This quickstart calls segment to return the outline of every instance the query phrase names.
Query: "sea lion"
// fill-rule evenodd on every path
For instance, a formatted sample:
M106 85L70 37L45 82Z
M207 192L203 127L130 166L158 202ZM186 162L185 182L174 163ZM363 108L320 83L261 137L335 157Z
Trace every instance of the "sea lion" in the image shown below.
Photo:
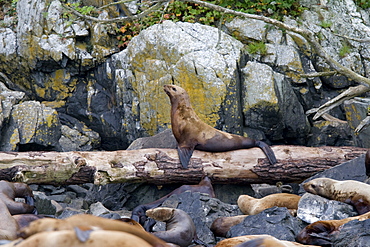
M308 245L303 245L295 242L280 240L274 237L270 236L261 236L263 237L255 238L253 239L237 245L234 247L287 247L308 246ZM312 246L313 245L309 245L309 246Z
M272 247L276 247L283 246L287 247L306 246L308 245L304 245L294 242L282 240L279 240L269 235L244 235L246 236L241 236L225 239L219 242L214 246L217 247L248 247L246 246L255 247L259 246ZM260 245L262 244L270 244L268 245ZM252 242L248 244L247 245L248 241ZM257 241L253 241L251 240L255 240Z
M168 246L164 241L153 235L145 231L140 227L126 223L121 221L108 219L96 216L85 214L81 214L77 215L74 215L65 219L61 219L47 218L42 219L31 222L29 226L21 229L18 235L23 238L27 238L33 235L42 232L49 231L73 230L76 226L85 230L101 230L120 231L129 233L139 237L144 240L150 244L160 247L161 246Z
M370 185L358 181L350 180L340 181L328 178L317 178L307 182L303 184L303 188L308 192L313 194L322 196L331 200L335 200L347 203L355 207L359 214L363 214L370 211Z
M236 216L224 217L220 217L214 220L210 228L210 229L214 234L215 236L220 237L226 237L227 232L229 231L231 227L240 223L244 221L243 220L249 215L238 215Z
M150 203L140 205L134 208L132 212L131 218L136 221L143 225L146 231L151 231L152 227L156 222L152 219L148 221L145 212L149 209L155 208L159 206L169 197L174 194L180 194L186 191L205 193L209 195L213 198L215 198L214 190L210 179L206 176L196 185L183 185L178 188L174 190L170 193L159 199Z
M17 222L12 216L9 211L6 204L1 200L0 201L0 239L3 240L13 240L17 238L18 223Z
M197 239L197 235L195 226L193 221L191 217L187 213L182 210L171 208L160 207L152 209L146 211L147 216L148 216L155 220L159 221L166 222L166 231L161 231L151 233L166 242L175 244L181 247L188 247L193 241Z
M9 182L2 180L0 182L0 199L6 204L9 211L12 215L18 214L35 213L36 209L34 205L33 193L29 186L23 183L15 182ZM15 198L24 198L26 201L26 203L18 202L14 201Z
M340 229L342 225L351 221L356 220L362 221L365 220L370 219L370 212L361 215L347 218L339 220L325 220L319 221L312 223L307 226L297 235L296 240L303 244L311 244L323 246L332 246L331 239L331 234L332 234Z
M171 104L171 120L172 130L178 144L178 154L183 168L187 168L194 149L212 152L220 152L257 147L261 148L269 160L271 164L276 164L276 158L271 148L264 142L241 136L227 133L216 129L203 122L197 115L193 109L190 102L189 96L183 88L173 85L164 85L164 90L169 97Z
M34 235L24 240L20 241L14 241L9 244L3 245L3 247L48 247L52 246L63 247L102 247L100 246L109 247L147 247L160 246L150 244L144 240L137 236L129 233L119 231L97 230L92 231L88 233L87 239L83 240L78 235L74 230L60 230L62 231L45 232L41 232Z
M240 210L245 214L250 215L254 215L259 213L268 208L275 207L273 206L282 207L286 207L294 217L298 208L298 203L301 197L297 195L293 194L283 193L278 193L276 194L272 194L259 199L246 195L240 195L237 201L237 204Z

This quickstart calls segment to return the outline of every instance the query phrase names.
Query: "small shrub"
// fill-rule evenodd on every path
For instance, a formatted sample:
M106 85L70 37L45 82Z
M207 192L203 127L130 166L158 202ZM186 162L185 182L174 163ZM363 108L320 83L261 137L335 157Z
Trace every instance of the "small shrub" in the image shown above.
M265 55L267 54L267 50L266 45L265 43L260 41L261 42L254 42L247 45L246 49L248 53L252 54L256 54Z
M332 26L332 22L328 21L322 21L319 25L324 28L330 28Z
M342 58L346 56L346 55L350 53L351 49L351 47L349 45L345 44L340 48L339 52L339 56Z

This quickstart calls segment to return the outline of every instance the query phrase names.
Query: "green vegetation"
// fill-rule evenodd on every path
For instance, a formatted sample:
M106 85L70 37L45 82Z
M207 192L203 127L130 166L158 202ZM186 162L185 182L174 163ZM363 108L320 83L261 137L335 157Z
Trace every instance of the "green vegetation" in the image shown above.
M328 21L322 21L319 25L324 28L330 28L332 26L332 22Z
M368 0L354 0L355 4L361 8L364 9L370 8L370 1Z
M344 57L351 52L351 47L349 45L345 44L340 48L339 52L339 56L342 58Z
M161 22L164 20L171 20L175 22L180 21L193 23L197 22L203 24L213 26L218 26L218 24L232 19L235 16L229 15L223 15L222 13L191 3L186 3L178 1L171 1L163 11L154 12L144 18L139 22L132 24L125 24L117 29L118 34L117 37L120 42L119 46L122 49L126 47L131 38L138 34L140 30ZM238 11L251 14L262 15L280 20L282 20L284 15L288 15L295 17L300 15L304 9L296 0L246 0L242 1L226 0L208 1L208 2Z
M254 54L265 55L267 54L267 50L266 45L264 42L260 41L256 42L254 42L247 45L246 49L249 54Z

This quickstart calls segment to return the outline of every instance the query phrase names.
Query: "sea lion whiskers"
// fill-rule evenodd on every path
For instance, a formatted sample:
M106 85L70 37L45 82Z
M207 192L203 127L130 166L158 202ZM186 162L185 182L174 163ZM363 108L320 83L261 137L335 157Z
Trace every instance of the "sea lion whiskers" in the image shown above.
M241 136L227 133L216 129L205 123L200 119L191 106L189 95L183 88L173 85L164 85L164 90L170 99L171 105L171 120L172 130L178 144L178 153L182 167L187 168L194 149L211 152L222 152L255 147L259 147L265 154L271 164L276 164L276 158L271 148L264 142Z

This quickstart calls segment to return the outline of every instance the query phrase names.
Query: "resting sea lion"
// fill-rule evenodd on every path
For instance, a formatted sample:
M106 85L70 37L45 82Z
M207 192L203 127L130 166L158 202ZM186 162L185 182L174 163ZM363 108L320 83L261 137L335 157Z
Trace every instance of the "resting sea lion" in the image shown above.
M3 247L49 247L53 246L62 247L107 247L147 247L160 246L150 244L144 240L139 237L129 233L117 231L97 230L89 232L87 238L83 241L74 230L60 230L62 231L45 232L41 232L31 236L25 240L21 241L14 241L9 244L3 245Z
M304 245L294 242L282 240L279 240L269 235L244 235L246 236L242 236L225 239L216 244L215 247L248 247L246 246L255 247L260 246L260 247L264 246L265 247L278 247L282 246L291 247L302 246L307 246L309 245ZM265 244L266 245L261 245L261 244Z
M322 196L329 199L347 203L353 205L360 215L370 211L370 185L358 181L350 180L340 181L328 178L317 178L303 184L303 188L308 192L313 194Z
M13 182L9 182L2 180L0 182L0 198L7 206L9 211L12 215L16 214L20 214L33 213L35 212L33 193L29 186L23 183ZM24 198L26 201L26 203L18 202L14 201L15 198Z
M353 220L357 220L361 221L365 220L370 219L370 212L361 215L347 218L339 220L327 220L319 221L312 223L307 226L297 235L296 240L301 243L306 244L313 244L323 246L332 246L331 239L331 234L339 230L341 226Z
M183 88L173 85L165 85L164 90L169 97L171 102L171 120L172 130L178 144L178 154L183 168L187 168L194 149L212 152L220 152L257 147L261 148L269 160L271 164L276 163L276 158L271 148L264 142L220 131L204 123L197 115L193 109L190 102L189 96Z
M149 243L155 246L168 246L164 241L149 233L145 231L140 227L127 223L117 220L113 220L91 215L85 214L81 214L77 215L74 215L65 219L60 219L46 218L38 220L31 222L29 226L24 228L19 232L19 236L23 238L27 238L33 235L42 232L49 231L73 230L76 226L85 230L101 230L120 231L129 233L139 237Z
M293 194L283 193L278 193L276 194L272 194L259 199L246 195L240 195L238 199L237 204L240 210L245 214L250 215L254 215L259 213L268 208L275 207L273 206L282 207L286 207L294 217L298 208L298 203L301 197L297 195Z
M187 213L182 210L171 208L160 207L148 210L147 210L146 214L153 219L164 222L166 222L166 231L153 232L153 234L164 241L178 245L181 247L188 247L193 241L199 239L197 238L196 229L194 223L191 217Z
M145 212L149 209L155 208L159 206L168 198L172 195L175 194L180 194L186 191L205 193L209 195L213 198L215 198L215 194L210 179L206 176L201 180L199 184L195 185L183 185L173 191L165 196L157 200L150 203L140 205L134 208L132 212L131 218L136 221L143 225L146 231L151 231L152 226L156 223L155 222L154 220L149 220L149 222L145 223L147 219Z
M226 237L227 232L229 231L231 227L240 223L244 221L243 220L249 215L236 215L238 216L224 217L220 217L214 220L210 228L210 229L214 234L215 236L222 237Z
M12 216L7 208L6 204L1 200L0 201L0 239L3 240L13 240L17 238L17 234L18 226L17 222Z

